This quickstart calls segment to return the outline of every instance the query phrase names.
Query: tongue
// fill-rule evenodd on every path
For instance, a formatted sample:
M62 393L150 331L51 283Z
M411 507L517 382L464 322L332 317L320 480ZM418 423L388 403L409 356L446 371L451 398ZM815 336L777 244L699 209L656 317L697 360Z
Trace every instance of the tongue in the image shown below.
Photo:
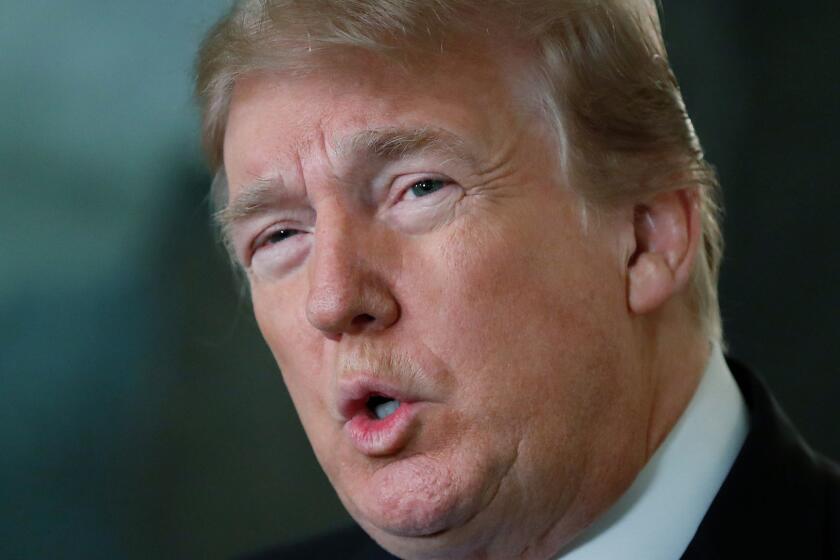
M385 402L374 407L374 412L377 418L381 420L386 418L392 414L398 409L400 405L399 401L395 400L389 400Z

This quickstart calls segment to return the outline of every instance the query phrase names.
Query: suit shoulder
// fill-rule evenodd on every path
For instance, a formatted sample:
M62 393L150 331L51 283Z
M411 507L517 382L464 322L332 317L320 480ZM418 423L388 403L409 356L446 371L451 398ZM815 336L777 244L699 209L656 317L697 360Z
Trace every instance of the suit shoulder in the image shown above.
M365 533L359 527L354 525L318 535L299 542L274 547L255 554L242 557L242 560L332 560L338 558L349 560L390 560L395 558L382 549Z
M759 378L740 364L730 362L730 368L738 384L750 413L750 431L737 458L684 555L683 560L738 558L788 558L817 559L838 557L838 506L840 506L840 478L837 465L812 450L792 424Z

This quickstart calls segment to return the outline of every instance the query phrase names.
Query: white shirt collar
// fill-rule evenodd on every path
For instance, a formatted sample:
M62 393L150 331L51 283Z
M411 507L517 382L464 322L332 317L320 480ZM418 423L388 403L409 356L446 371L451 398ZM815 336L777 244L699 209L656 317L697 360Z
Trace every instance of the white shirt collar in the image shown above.
M742 397L719 347L715 345L697 390L679 420L628 490L609 510L584 531L559 558L563 560L600 560L613 558L655 560L677 560L684 553L735 460L749 431L748 413Z

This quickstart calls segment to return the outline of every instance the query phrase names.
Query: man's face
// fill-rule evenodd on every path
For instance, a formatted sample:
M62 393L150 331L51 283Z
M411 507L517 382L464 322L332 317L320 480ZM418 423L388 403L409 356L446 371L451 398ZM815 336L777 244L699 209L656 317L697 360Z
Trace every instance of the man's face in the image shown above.
M292 77L279 74L253 75L237 83L223 149L231 201L228 214L232 244L248 275L257 322L278 363L316 455L350 513L381 544L407 558L451 552L512 557L544 536L556 543L569 538L621 493L645 460L644 436L650 400L648 378L634 368L624 266L610 217L599 216L583 228L578 197L557 180L555 145L521 97L513 95L510 67L453 58L411 76L378 60L349 64L343 70Z

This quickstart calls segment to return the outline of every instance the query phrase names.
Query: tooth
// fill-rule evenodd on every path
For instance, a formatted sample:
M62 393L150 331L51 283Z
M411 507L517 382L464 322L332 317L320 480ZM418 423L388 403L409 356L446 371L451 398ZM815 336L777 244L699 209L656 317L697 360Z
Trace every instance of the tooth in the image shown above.
M374 412L377 418L381 420L386 418L392 414L398 409L400 405L399 401L395 400L390 400L378 405L374 408Z

